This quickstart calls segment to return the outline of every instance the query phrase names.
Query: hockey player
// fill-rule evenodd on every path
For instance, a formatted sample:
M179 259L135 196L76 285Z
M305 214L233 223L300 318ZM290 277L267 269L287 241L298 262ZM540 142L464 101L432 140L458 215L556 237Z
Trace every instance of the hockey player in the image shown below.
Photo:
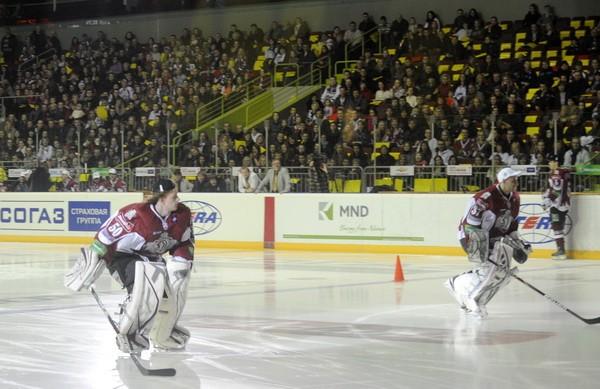
M160 179L155 186L152 198L146 202L132 204L122 208L102 225L90 247L82 250L82 254L70 272L65 275L65 286L75 291L90 287L100 275L106 266L111 274L127 291L118 322L117 346L124 352L136 352L149 348L151 342L154 348L160 350L184 349L190 335L189 331L177 324L185 304L194 251L194 241L190 209L179 202L177 189L172 181ZM166 262L162 255L168 253L172 255L171 259Z
M550 173L548 181L548 188L542 193L542 203L545 210L550 210L551 222L551 227L553 231L554 237L557 247L557 251L552 254L553 259L562 260L567 259L566 255L564 239L564 229L566 217L570 207L570 169L563 168L559 168L558 158L553 158L549 161Z
M486 305L498 291L510 281L511 272L516 272L516 268L510 269L512 257L519 263L525 263L532 248L520 238L517 231L518 223L516 219L519 213L520 199L517 189L517 178L521 173L510 168L504 168L497 173L497 183L477 193L470 199L465 213L460 223L458 236L463 249L467 252L469 261L475 262L475 267L469 271L450 278L446 281L445 285L464 311L482 318L487 316Z
M71 174L68 170L64 169L61 173L62 177L62 182L60 186L60 191L67 192L75 192L79 191L79 186L77 182L72 178Z
M88 191L93 192L107 192L108 190L108 186L107 181L103 178L101 176L100 172L97 171L92 173L92 181L90 184Z
M117 192L127 192L127 189L126 184L117 174L117 173L116 169L110 167L109 172L109 177L106 181L108 187L110 191Z

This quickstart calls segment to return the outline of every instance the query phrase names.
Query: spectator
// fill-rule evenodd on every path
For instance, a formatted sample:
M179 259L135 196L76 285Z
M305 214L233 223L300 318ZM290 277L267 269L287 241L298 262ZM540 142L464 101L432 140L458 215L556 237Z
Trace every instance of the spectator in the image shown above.
M586 149L581 147L580 143L580 139L577 137L572 137L571 142L570 149L565 152L564 157L564 161L563 166L568 167L573 167L576 165L584 164L590 161L591 158L589 153Z
M541 17L537 4L533 3L529 4L529 9L527 13L523 19L523 25L525 28L529 28L530 26L535 24L538 23L538 22Z
M272 160L272 168L268 170L266 175L260 183L256 191L258 192L265 191L273 193L285 193L290 192L291 186L290 177L287 169L281 166L281 161L276 159Z
M380 154L376 157L375 162L377 166L393 166L397 163L396 162L395 158L389 154L389 150L387 146L383 145L382 145L380 149Z
M78 192L79 190L79 184L73 179L71 174L68 170L64 169L61 172L62 179L57 186L57 191L62 192Z
M172 182L173 181L178 191L179 192L184 193L188 193L193 191L193 185L187 180L183 177L180 169L176 169L173 174Z
M28 182L29 175L31 174L31 171L25 171L21 172L18 180L13 190L15 192L29 192L30 190L30 186Z
M309 162L308 177L308 192L313 193L329 193L328 180L328 173L327 164L325 160L319 155L315 155L313 159Z
M107 171L109 172L109 176L107 180L107 185L109 189L109 191L116 192L127 192L127 186L123 179L117 175L117 173L116 169L112 168L111 168Z
M251 171L249 167L241 167L238 176L238 191L241 193L255 193L260 183L260 179L258 178L257 174Z

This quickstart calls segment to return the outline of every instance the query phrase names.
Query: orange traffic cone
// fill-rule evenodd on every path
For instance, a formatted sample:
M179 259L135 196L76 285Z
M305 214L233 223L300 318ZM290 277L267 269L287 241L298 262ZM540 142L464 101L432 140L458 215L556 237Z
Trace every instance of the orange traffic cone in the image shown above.
M396 264L394 279L395 282L402 282L405 280L402 267L402 264L401 264L399 255L397 255L397 259Z

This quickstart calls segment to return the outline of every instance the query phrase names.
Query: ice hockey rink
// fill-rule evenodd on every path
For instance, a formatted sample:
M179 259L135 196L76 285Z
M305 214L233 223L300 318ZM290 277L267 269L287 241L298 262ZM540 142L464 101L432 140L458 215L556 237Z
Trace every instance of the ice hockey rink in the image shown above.
M73 293L64 288L61 279L78 254L78 245L2 244L0 248L0 359L0 388L420 388L597 388L600 381L600 327L582 323L514 279L488 306L489 316L485 321L463 315L442 284L446 277L469 268L467 259L455 257L401 256L406 282L393 282L396 256L389 254L342 254L308 252L197 250L186 310L181 321L193 334L186 352L142 354L144 365L154 368L176 367L176 377L143 377L127 355L120 353L115 346L113 330L88 292ZM568 261L532 260L521 266L521 276L584 317L600 316L600 261ZM124 294L108 275L101 276L96 288L113 313Z

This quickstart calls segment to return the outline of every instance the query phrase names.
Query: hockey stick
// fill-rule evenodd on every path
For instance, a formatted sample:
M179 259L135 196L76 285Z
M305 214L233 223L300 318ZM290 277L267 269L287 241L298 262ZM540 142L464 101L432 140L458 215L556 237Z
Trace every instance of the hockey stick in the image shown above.
M135 353L131 352L129 354L131 358L142 375L149 376L175 376L176 370L172 368L158 369L149 369L144 367L141 363L138 357ZM89 290L93 296L99 306L107 318L112 327L118 335L119 334L119 330L116 323L100 299L93 286L93 285L89 287Z
M538 293L556 305L572 315L587 324L596 324L600 323L600 317L593 318L589 319L584 318L571 310L556 300L539 289L523 279L517 275L511 273L510 272L511 276ZM487 260L498 267L500 266L497 263L489 259Z

